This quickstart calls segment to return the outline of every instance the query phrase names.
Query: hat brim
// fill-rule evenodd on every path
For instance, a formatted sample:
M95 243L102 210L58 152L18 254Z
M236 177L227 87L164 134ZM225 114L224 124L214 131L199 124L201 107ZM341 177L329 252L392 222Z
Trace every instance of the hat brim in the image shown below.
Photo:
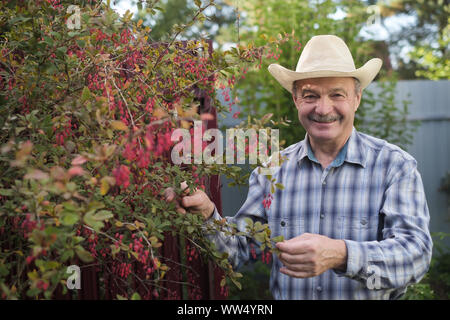
M356 78L360 81L362 90L367 87L377 75L382 65L381 59L377 58L373 58L367 62L360 68L349 72L332 70L319 70L308 72L298 72L290 70L278 64L273 64L269 65L268 70L277 81L287 90L292 93L292 87L294 81L313 78L332 77L352 77Z

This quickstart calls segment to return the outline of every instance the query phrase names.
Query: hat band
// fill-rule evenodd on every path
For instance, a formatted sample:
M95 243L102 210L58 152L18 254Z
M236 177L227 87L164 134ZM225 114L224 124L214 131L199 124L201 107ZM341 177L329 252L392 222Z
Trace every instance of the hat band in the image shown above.
M301 67L297 68L296 72L300 72L304 73L308 72L325 71L329 71L348 72L352 72L356 70L356 68L352 66L344 65L346 66L340 65L342 66L335 65L331 65L325 66L321 65L319 69L317 66L316 66L304 68Z

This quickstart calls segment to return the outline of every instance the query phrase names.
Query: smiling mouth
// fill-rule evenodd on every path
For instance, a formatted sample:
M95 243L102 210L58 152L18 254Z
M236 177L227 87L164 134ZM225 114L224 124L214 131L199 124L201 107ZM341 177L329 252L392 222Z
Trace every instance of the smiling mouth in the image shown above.
M332 123L336 121L338 119L334 119L334 120L323 121L311 120L314 122L323 124Z

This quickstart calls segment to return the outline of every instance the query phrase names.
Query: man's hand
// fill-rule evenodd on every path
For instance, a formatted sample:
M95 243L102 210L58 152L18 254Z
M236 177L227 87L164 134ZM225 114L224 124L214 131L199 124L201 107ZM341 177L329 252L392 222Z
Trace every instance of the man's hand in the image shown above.
M335 240L322 235L305 233L297 237L275 244L280 251L279 258L284 265L279 271L285 274L297 278L305 278L317 276L330 269L334 268L344 270L346 269L347 251L344 240Z
M164 191L164 195L167 201L171 202L175 202L176 207L176 211L180 213L186 213L185 208L190 208L190 211L194 213L201 213L205 220L209 219L214 211L215 205L209 198L204 191L196 189L192 195L188 195L188 187L186 182L181 183L181 187L184 191L185 196L178 198L173 188L168 188Z

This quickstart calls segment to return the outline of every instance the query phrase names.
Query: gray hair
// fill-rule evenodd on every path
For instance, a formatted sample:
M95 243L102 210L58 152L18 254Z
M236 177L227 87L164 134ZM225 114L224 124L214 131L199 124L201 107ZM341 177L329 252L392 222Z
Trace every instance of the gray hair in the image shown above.
M358 78L353 78L355 83L355 93L356 95L360 94L362 89L361 88L361 84ZM293 82L293 84L292 93L295 99L297 98L297 82L301 80L297 80Z

